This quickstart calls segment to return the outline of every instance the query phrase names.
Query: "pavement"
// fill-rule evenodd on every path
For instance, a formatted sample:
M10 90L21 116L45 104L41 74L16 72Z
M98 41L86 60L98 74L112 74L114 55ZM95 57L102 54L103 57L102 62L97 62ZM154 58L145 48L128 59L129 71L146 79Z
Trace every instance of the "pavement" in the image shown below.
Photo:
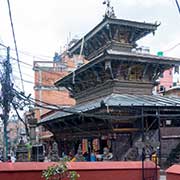
M166 176L165 175L161 175L160 178L160 180L166 180Z

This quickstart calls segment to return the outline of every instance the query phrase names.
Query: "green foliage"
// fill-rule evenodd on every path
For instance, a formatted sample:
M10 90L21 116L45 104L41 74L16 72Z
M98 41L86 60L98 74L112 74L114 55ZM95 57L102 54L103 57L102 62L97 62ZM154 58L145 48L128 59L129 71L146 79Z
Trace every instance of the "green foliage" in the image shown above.
M61 162L60 164L56 165L55 165L48 167L48 169L43 171L42 177L43 177L47 180L64 180L62 179L76 180L80 177L79 174L78 175L76 171L69 171L67 167L65 162Z

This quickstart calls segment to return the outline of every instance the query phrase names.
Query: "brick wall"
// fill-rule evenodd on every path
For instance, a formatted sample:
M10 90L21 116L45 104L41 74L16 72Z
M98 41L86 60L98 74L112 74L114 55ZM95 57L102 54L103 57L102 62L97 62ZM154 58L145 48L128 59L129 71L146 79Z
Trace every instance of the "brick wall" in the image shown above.
M142 162L70 162L66 164L71 172L72 170L77 172L80 176L81 177L77 180L122 180L120 179L127 180L138 180L142 179ZM44 163L36 162L18 162L14 163L0 163L0 179L5 180L44 180L44 178L42 178L42 171L46 169L50 166L51 166L58 163L48 162L42 162ZM150 160L145 168L147 172L148 169L148 173L149 174L145 175L145 178L151 179L154 177L155 173L154 165ZM159 170L158 168L157 174L159 177Z
M64 88L61 88L57 89L54 85L55 82L60 79L67 75L74 70L80 64L88 63L87 62L83 57L75 56L73 58L69 58L67 55L63 55L61 61L54 63L56 62L50 61L36 61L35 60L33 69L34 69L35 84L34 89L35 95L35 99L46 102L52 104L54 104L62 106L71 106L75 104L75 100L72 98L70 98L68 90ZM49 116L48 115L51 110L46 109L38 107L36 107L35 114L35 116L39 121L41 117ZM47 136L51 136L51 133L47 134L47 132L41 132L46 130L43 128L39 128L40 130L39 135L41 139L44 135Z
M163 76L164 77L159 78L159 81L160 83L158 87L158 92L160 90L160 86L163 86L164 87L166 91L170 89L173 85L173 70L171 67L171 69L164 71Z
M75 104L75 100L69 97L69 92L64 88L57 89L54 85L54 82L62 78L68 74L67 67L66 69L53 65L57 63L50 62L52 63L52 66L51 67L47 66L49 65L49 61L46 68L45 66L45 62L44 61L43 67L34 67L35 71L35 99L49 103L59 105L66 106L70 106ZM50 111L49 110L40 108L37 108L36 113L36 118L39 120L42 115L43 115Z
M170 180L180 180L180 165L174 165L172 166L166 170L166 172L167 178L165 179Z
M172 149L176 148L176 147L180 142L180 127L163 127L165 128L161 128L161 151L162 161L162 165L165 162L172 150Z

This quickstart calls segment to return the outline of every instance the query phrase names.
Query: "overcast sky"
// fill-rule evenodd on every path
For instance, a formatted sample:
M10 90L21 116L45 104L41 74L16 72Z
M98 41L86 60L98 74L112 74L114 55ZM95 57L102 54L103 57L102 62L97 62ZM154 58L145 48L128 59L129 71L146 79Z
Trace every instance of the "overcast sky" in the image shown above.
M67 42L71 33L71 38L76 36L80 38L88 32L101 21L106 8L102 4L103 0L10 0L17 43L20 54L20 60L32 64L33 60L32 56L23 55L21 52L29 52L29 54L39 56L47 56L52 57L55 51L59 51ZM180 14L179 14L174 0L112 0L112 4L114 7L116 16L119 18L147 22L161 22L161 25L156 32L155 36L150 35L139 42L139 44L150 47L152 53L154 54L158 51L163 51L167 50L180 42ZM0 0L0 42L10 46L14 48L8 13L7 2L6 0ZM33 81L33 72L26 70L31 68L23 65L22 66L25 80ZM180 45L178 47L165 53L165 55L170 56L180 57ZM30 91L29 87L32 89L33 85L29 86L25 83L27 91ZM14 62L14 71L17 72L16 64ZM18 82L16 86L20 86ZM19 76L17 73L15 76Z

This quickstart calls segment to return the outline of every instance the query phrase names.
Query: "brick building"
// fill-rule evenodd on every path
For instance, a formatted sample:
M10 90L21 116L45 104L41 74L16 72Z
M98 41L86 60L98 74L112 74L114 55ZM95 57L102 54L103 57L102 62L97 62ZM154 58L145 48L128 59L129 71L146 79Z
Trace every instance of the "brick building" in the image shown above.
M168 69L169 70L164 71L164 74L163 72L158 80L159 84L160 85L158 85L156 90L154 90L158 93L163 93L168 91L172 89L176 89L176 87L179 87L180 83L180 78L179 69L180 67L178 66L176 66L176 67ZM171 92L172 94L172 91Z
M167 70L162 73L158 81L159 81L159 86L158 84L157 92L161 92L159 93L169 90L171 87L172 89L173 83L173 68L171 68Z
M80 56L74 56L70 58L67 54L58 55L57 53L56 53L53 61L34 61L33 69L34 71L35 83L34 90L35 94L35 98L41 105L40 101L41 101L65 107L71 106L75 104L75 100L74 99L70 97L69 92L64 88L58 88L54 86L54 82L57 80L62 78L80 66L85 62L83 58ZM41 117L45 117L48 114L53 112L44 108L36 107L35 112L35 116L38 121ZM40 139L44 139L48 138L52 136L50 132L46 131L47 130L42 127L39 128L39 133Z

